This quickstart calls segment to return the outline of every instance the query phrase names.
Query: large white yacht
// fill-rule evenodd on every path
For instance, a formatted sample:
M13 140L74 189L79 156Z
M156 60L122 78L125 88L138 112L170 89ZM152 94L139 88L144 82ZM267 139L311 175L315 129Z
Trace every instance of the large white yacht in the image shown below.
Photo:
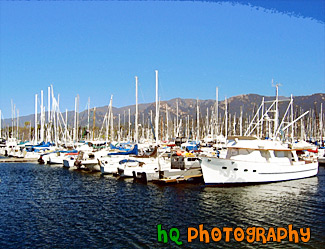
M205 183L207 185L236 184L272 182L290 180L304 178L314 176L318 173L318 163L301 160L299 160L295 150L286 146L279 141L269 140L262 140L252 137L239 137L234 139L232 143L228 145L227 155L225 159L220 158L206 157L202 158L201 166Z

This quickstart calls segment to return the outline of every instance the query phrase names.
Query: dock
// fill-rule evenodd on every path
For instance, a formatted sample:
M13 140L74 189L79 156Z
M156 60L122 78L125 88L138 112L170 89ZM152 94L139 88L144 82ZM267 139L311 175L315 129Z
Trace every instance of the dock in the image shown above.
M23 163L27 162L34 163L38 162L38 159L30 158L21 158L10 157L6 158L0 158L0 163Z
M199 183L203 182L203 175L201 174L199 175L192 175L186 176L179 178L163 178L158 180L154 180L153 183L154 183L162 185L174 184L181 183Z

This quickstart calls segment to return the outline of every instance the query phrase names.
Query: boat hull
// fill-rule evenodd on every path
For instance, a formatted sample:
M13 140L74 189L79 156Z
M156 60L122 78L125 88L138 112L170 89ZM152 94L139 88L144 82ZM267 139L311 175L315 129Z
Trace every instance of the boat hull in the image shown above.
M298 164L289 165L285 165L277 163L265 163L241 161L236 161L228 159L208 158L203 158L201 164L204 181L206 185L235 184L262 183L284 181L305 178L317 175L318 171L318 163L310 163L306 164L302 162Z

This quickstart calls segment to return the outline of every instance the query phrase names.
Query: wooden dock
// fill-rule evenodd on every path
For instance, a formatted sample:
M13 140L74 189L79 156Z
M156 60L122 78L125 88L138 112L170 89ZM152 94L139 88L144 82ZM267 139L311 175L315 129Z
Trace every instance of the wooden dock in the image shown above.
M153 183L164 185L170 184L185 183L198 183L203 182L203 175L201 174L199 175L193 175L185 176L181 178L165 178L157 180L154 180Z
M6 158L0 158L0 163L24 163L26 162L35 163L39 160L38 159L28 158L18 158L12 157L8 157Z

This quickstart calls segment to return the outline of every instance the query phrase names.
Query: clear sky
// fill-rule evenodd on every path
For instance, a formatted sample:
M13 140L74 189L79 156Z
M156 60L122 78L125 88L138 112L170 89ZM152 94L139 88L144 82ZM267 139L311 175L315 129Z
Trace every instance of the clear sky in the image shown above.
M0 108L5 118L11 117L11 98L22 116L34 113L34 95L44 89L44 102L47 103L47 87L53 83L55 95L60 94L60 107L61 111L74 109L74 96L80 95L80 111L84 110L90 96L91 107L109 105L110 95L113 94L113 106L118 107L135 104L135 76L139 77L139 103L153 102L155 98L155 70L159 70L159 95L162 101L178 97L185 98L215 99L215 86L219 86L219 99L249 93L272 96L276 89L270 85L273 78L275 83L281 83L280 94L297 96L325 92L325 31L324 18L319 10L320 6L325 8L325 1L298 1L301 8L305 4L309 16L294 15L286 13L286 7L291 11L290 6L283 6L283 1L275 1L273 10L243 4L235 4L231 2L169 1L61 1L13 2L0 2ZM281 11L276 10L276 3L281 3ZM291 1L292 8L295 1ZM316 19L311 16L315 13Z

